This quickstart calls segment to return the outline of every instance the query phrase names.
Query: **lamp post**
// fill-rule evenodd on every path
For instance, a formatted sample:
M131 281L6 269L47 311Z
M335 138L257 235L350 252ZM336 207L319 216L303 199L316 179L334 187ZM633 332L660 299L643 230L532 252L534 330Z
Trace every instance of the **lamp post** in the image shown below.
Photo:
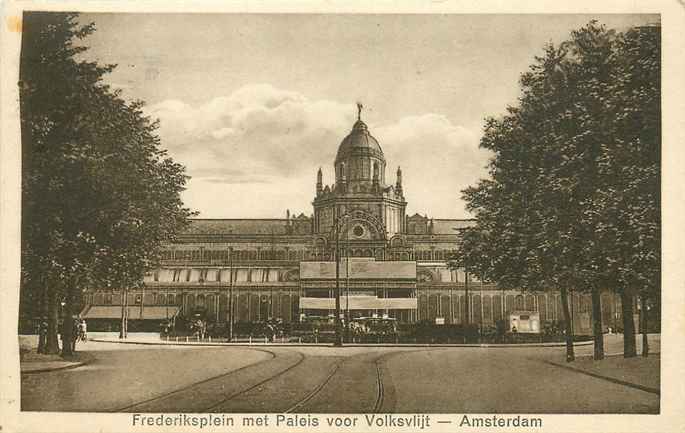
M121 311L121 323L119 337L121 339L125 339L127 336L127 318L128 312L127 305L128 299L127 292L127 288L123 286L122 290Z
M335 229L335 258L336 262L335 305L335 316L334 320L335 326L335 337L334 346L341 347L342 345L341 321L340 318L340 290L339 277L340 265L339 242L339 222L336 222Z
M469 281L468 266L464 265L465 281L465 311L464 322L465 326L468 326L470 322L470 310L469 287Z
M464 341L466 342L467 335L468 333L466 329L468 327L470 320L470 312L469 285L468 262L468 258L466 258L464 266L464 276L465 274L464 283L465 298L464 305L464 316L462 321L464 328ZM462 234L469 228L465 227L463 228L454 228L452 229ZM481 298L481 306L482 304L482 296Z
M340 238L340 227L343 221L347 219L349 215L345 215L336 222L335 227L335 249L336 271L335 309L335 337L334 346L339 347L343 346L342 324L340 314L341 316L341 304L340 281L340 248L339 244Z
M229 282L228 305L229 319L228 340L230 343L233 339L233 320L234 322L233 313L233 260L232 247L229 247L228 253L229 265Z
M334 346L341 347L342 345L342 334L340 312L341 312L340 303L340 277L339 279L340 266L339 233L340 222L336 222L335 231L335 251L336 269L335 312L335 316L334 320L335 326L335 339Z
M345 247L346 249L346 297L345 320L345 339L348 343L350 340L350 321L349 298L350 272L349 255L349 231L347 230L345 231L346 243Z

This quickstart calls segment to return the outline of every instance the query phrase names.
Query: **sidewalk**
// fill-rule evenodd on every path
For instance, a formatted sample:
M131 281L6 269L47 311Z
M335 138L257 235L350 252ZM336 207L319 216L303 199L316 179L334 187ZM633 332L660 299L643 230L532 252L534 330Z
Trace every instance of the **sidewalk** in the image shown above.
M103 336L93 337L88 341L110 343L170 346L260 346L283 347L306 346L333 346L330 342L325 343L285 342L276 341L270 342L263 338L256 338L251 341L244 341L228 342L224 339L214 340L208 339L200 340L184 337L165 339L155 335L129 335L127 339L122 339L112 336ZM543 347L564 347L566 343L554 342L544 343L499 344L459 343L381 343L375 344L367 343L345 343L344 347L454 347L477 348L520 348ZM581 341L573 343L575 347L589 346L593 344L592 341Z
M580 358L570 363L566 363L546 360L546 363L576 372L655 394L660 394L660 354L654 354L647 357L639 356L627 359L620 355L607 356L602 360L596 361L591 358Z
M93 356L86 353L77 351L73 356L68 359L63 358L59 355L54 355L40 354L36 352L37 339L32 336L21 336L19 340L20 348L20 370L21 374L32 374L75 368L87 364L93 360Z

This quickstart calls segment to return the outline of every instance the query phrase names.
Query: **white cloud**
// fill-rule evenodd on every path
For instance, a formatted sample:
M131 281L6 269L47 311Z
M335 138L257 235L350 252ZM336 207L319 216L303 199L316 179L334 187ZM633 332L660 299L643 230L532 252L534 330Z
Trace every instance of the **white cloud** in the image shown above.
M240 88L228 96L217 97L199 106L192 106L178 100L167 100L146 108L151 117L160 119L160 134L164 145L175 159L184 164L192 178L184 195L186 204L200 211L203 217L280 217L285 209L310 214L317 167L324 168L324 183L332 183L333 162L339 143L349 131L355 119L356 111L354 104L327 100L312 100L299 93L275 88L266 84L254 84ZM396 122L379 126L369 125L371 133L380 141L388 163L387 182L394 183L397 164L403 168L405 194L408 198L410 210L442 217L465 217L461 204L457 201L460 190L483 175L487 154L477 148L478 137L475 132L453 124L445 117L435 113L403 118Z
M373 132L382 145L391 172L386 174L386 179L395 179L396 166L401 166L403 174L403 188L408 204L408 212L413 213L417 212L443 218L468 216L464 211L460 191L487 174L485 167L490 153L478 148L479 136L477 132L452 123L446 116L430 113L422 115L404 117L397 122L379 127Z

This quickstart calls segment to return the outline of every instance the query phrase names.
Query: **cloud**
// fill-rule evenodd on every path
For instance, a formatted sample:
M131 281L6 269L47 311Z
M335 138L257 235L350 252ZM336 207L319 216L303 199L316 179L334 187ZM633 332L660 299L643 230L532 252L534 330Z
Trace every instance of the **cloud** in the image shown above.
M160 134L163 144L174 158L185 165L192 178L184 195L187 204L201 211L204 217L279 217L287 207L298 212L311 213L311 203L314 193L316 170L321 166L324 170L325 183L333 183L333 162L338 145L351 128L356 116L356 104L327 100L312 100L299 93L276 88L267 84L253 84L239 88L230 95L218 97L196 107L179 100L166 100L145 109L151 117L160 119ZM370 131L380 142L388 163L387 182L394 183L397 164L403 168L405 194L413 211L444 217L464 216L462 206L457 202L459 191L483 175L487 154L478 148L478 136L475 132L454 124L445 116L430 113L402 118L395 122L379 125L369 125ZM216 198L231 197L231 206Z
M388 167L393 170L386 174L386 179L395 179L396 166L401 166L403 174L403 188L410 213L417 212L443 218L468 216L463 209L463 204L460 199L462 190L487 174L486 166L490 153L478 147L480 137L477 132L455 124L443 115L429 113L424 115L407 116L394 123L380 126L373 133L380 142L388 162Z
M164 144L177 159L184 161L191 175L224 179L224 183L245 182L241 175L236 176L235 167L244 168L247 176L271 174L276 177L289 176L311 166L329 161L336 149L341 132L349 129L354 115L354 105L324 100L313 101L298 93L279 89L266 84L243 86L227 97L218 97L200 106L195 107L178 100L168 100L148 107L147 112L151 117L160 119L160 134Z

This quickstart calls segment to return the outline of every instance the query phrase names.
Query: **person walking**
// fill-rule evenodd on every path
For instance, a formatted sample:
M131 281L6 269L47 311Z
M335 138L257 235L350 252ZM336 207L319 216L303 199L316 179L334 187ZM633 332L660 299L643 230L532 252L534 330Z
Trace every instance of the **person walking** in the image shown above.
M39 337L38 350L37 348L38 353L46 353L47 349L47 344L48 324L46 318L42 318L39 327Z
M81 319L79 326L79 337L80 341L85 342L87 341L87 324L85 320L86 319Z

